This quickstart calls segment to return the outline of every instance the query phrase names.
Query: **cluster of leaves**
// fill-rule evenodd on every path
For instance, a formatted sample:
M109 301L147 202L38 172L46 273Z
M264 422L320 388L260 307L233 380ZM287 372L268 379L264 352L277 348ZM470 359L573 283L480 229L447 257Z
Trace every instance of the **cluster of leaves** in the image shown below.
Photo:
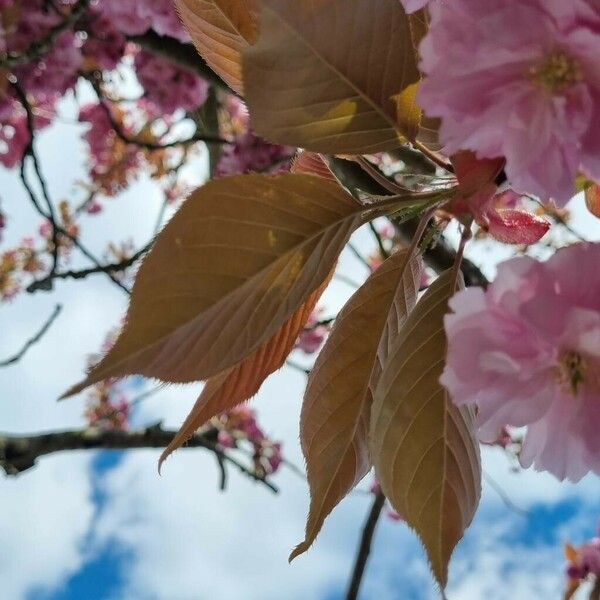
M341 312L311 374L303 406L300 429L311 491L311 504L305 540L291 555L300 554L313 542L327 515L373 466L386 497L423 540L436 578L445 586L449 556L473 517L480 496L480 460L469 411L456 408L438 381L445 355L443 320L448 298L463 284L458 266L440 275L417 303L422 271L419 241L434 208L449 200L456 191L456 180L448 179L381 197L341 184L328 168L325 153L349 157L396 149L410 142L419 148L425 139L434 157L433 131L413 101L419 79L415 43L424 26L421 15L408 17L397 0L385 0L372 12L368 0L351 3L334 0L314 6L289 0L264 2L260 16L246 3L180 1L181 15L205 59L247 102L254 128L274 142L306 148L287 175L269 176L255 174L212 181L192 193L160 235L138 272L125 325L113 348L69 394L110 377L121 377L134 373L178 383L206 380L203 391L174 441L163 453L161 462L207 421L254 395L266 377L283 364L333 272L339 254L356 228L379 217L425 213L411 247L390 256L356 293ZM338 42L352 34L352 49Z

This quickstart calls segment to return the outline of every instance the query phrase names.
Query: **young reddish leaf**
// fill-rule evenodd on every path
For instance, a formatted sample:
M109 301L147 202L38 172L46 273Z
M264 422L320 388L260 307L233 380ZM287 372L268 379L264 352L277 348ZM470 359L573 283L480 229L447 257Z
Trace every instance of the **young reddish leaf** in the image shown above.
M241 71L241 51L255 41L257 35L256 12L256 0L176 0L176 5L182 20L198 51L212 70L216 72L235 92L243 93Z
M496 178L504 167L505 161L503 158L490 159L479 159L472 151L462 151L452 156L452 163L459 183L461 196L468 197L478 192L493 183Z
M585 199L586 205L589 211L596 217L600 218L600 185L593 183L591 183L585 187Z
M407 17L398 0L379 0L375 11L372 0L335 0L303 2L296 0L264 0L260 5L260 33L256 43L244 51L243 62L244 87L253 125L259 134L270 140L324 153L353 154L372 153L399 147L402 136L413 140L418 128L417 111L412 109L397 115L395 98L420 78Z
M415 304L421 275L421 259L408 256L407 250L395 254L383 263L380 267L352 297L341 311L310 375L301 415L300 439L307 466L307 473L311 497L305 540L295 548L291 555L290 560L307 550L315 539L329 513L370 469L367 441L372 394L380 368L378 364L378 353L389 316L392 327L396 328L406 317ZM384 345L387 349L387 338Z
M533 244L540 240L550 228L550 223L544 219L536 215L522 210L506 208L500 208L487 211L486 215L488 222L488 231L494 238L501 242L509 244Z
M319 288L298 309L272 338L254 353L239 364L209 379L206 383L198 399L175 437L161 455L159 462L159 471L162 464L171 453L183 445L197 430L214 416L232 408L255 395L267 377L282 366L293 347L299 334L304 326L322 293L329 283L332 273Z
M301 173L312 174L329 180L334 182L338 182L335 177L321 156L318 154L307 151L303 151L296 155L292 162L290 170L294 173Z
M472 519L480 498L481 470L478 444L473 434L472 414L457 408L439 382L444 363L446 347L443 319L447 311L447 302L456 289L455 274L448 270L432 284L414 309L393 343L374 395L369 440L372 460L383 491L395 509L417 533L425 546L433 572L443 588L446 584L448 563L453 550Z
M135 283L124 329L113 347L82 383L69 390L68 395L107 377L140 374L172 382L190 382L209 378L239 363L268 341L323 282L332 270L339 254L351 234L365 220L365 209L336 184L311 175L287 174L279 176L251 175L224 178L210 182L193 193L165 228L141 266Z

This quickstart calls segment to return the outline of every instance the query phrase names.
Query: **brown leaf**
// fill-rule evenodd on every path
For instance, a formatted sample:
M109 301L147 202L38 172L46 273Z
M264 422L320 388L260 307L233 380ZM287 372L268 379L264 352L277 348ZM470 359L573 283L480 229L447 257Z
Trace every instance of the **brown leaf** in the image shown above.
M245 90L253 125L260 135L276 142L306 148L317 152L344 154L365 154L392 149L400 145L402 136L413 139L418 127L414 110L398 114L395 100L406 88L420 80L407 16L397 0L379 0L375 8L372 0L317 0L302 2L295 0L265 0L261 2L260 33L257 42L243 52L243 74Z
M329 180L334 182L338 182L335 177L321 156L318 154L307 151L302 151L296 155L292 162L290 169L292 173L301 173L312 174Z
M235 92L244 93L241 74L241 51L255 41L257 35L256 12L256 0L176 0L176 5L181 18L198 51L212 70L216 72Z
M395 509L418 534L426 549L433 572L443 588L446 584L448 563L454 548L472 519L479 501L481 485L481 469L478 444L473 434L472 413L455 406L439 382L445 358L446 344L443 322L448 300L455 293L456 275L448 270L432 284L411 314L394 341L375 392L371 416L370 449L377 476L383 491Z
M406 249L391 256L380 267L350 299L338 316L327 342L320 354L310 375L301 415L300 439L307 466L307 474L311 495L311 500L305 540L295 548L291 555L290 560L307 550L318 534L326 517L351 489L361 480L371 467L367 444L372 393L381 370L378 363L378 352L383 340L382 357L387 353L387 325L395 328L405 320L416 301L421 271L420 258L410 258Z
M159 461L159 469L169 455L184 444L198 429L213 417L232 408L255 395L267 377L282 366L293 347L298 336L315 306L319 298L331 279L333 272L324 282L288 320L274 336L254 353L239 364L209 379L206 383L198 399L175 437L161 455Z
M134 287L125 326L115 345L83 382L67 392L72 394L93 383L111 376L139 374L172 382L182 383L207 379L239 363L270 339L323 282L332 270L339 254L352 232L365 220L366 210L338 185L312 175L286 174L277 176L251 175L232 177L212 181L194 192L164 229L140 268Z

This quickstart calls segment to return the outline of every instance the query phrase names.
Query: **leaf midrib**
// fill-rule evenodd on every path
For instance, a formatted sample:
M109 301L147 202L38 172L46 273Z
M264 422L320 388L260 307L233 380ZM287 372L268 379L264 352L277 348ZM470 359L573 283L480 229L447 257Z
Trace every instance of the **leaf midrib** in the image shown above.
M316 49L299 31L274 9L265 4L262 9L264 11L270 11L275 17L285 27L313 53L316 58L332 71L352 89L381 117L388 123L397 135L403 136L402 132L400 132L395 121L376 103L361 89L334 65L321 54Z

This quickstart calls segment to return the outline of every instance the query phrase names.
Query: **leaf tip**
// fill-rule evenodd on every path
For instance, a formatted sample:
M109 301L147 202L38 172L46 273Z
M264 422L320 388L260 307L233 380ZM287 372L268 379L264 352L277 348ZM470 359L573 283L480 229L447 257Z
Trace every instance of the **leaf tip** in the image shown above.
M85 389L89 385L87 379L72 386L60 395L57 401L62 401L71 397L79 393Z
M305 540L299 544L293 549L288 558L288 563L291 563L296 558L307 551L311 544Z
M172 441L163 451L160 456L157 465L158 476L162 476L162 468L165 462L169 457L179 446L179 444L175 445Z

